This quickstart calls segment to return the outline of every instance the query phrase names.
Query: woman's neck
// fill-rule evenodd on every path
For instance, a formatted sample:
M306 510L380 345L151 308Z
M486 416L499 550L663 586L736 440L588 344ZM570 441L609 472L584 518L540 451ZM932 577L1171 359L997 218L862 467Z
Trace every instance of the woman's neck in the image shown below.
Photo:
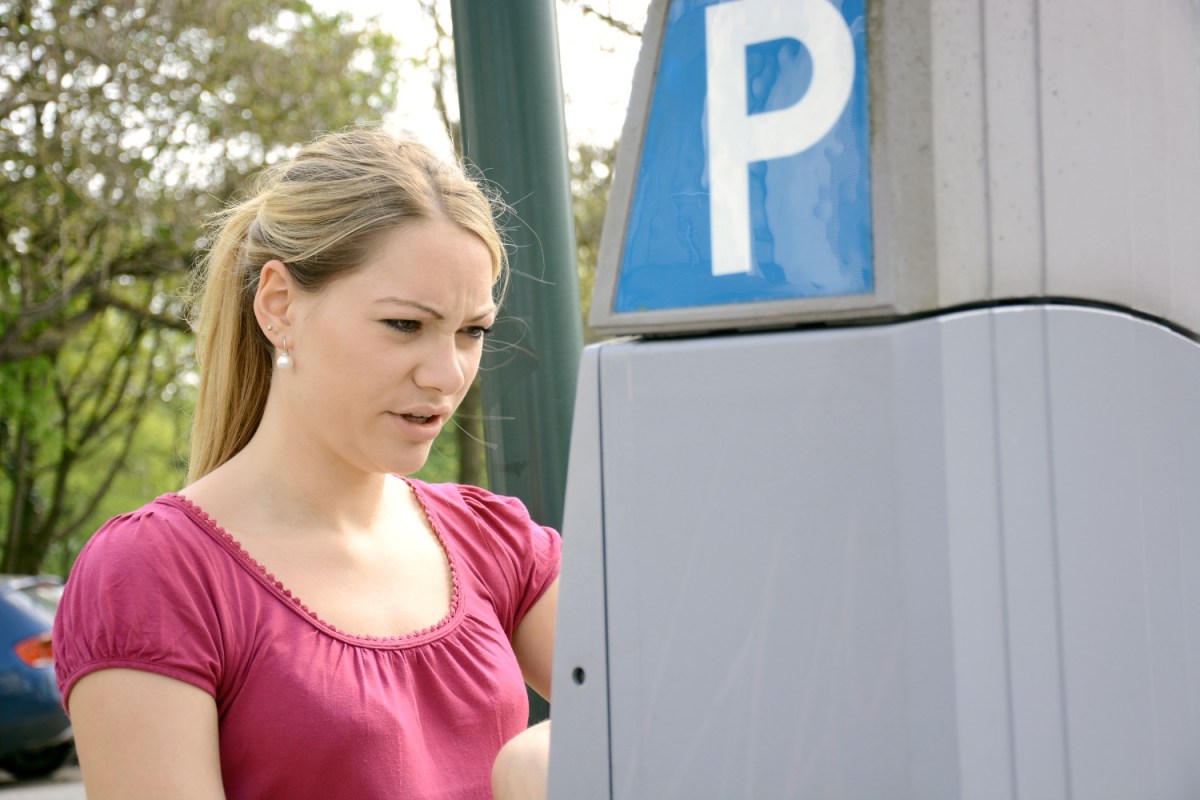
M264 424L241 452L182 492L204 507L216 505L240 517L256 517L246 522L261 528L264 520L271 520L282 528L298 534L309 532L361 535L377 529L379 521L394 513L397 501L409 502L408 493L402 482L390 475L362 471L319 452L301 437L283 437L274 425ZM215 508L211 513L219 518Z

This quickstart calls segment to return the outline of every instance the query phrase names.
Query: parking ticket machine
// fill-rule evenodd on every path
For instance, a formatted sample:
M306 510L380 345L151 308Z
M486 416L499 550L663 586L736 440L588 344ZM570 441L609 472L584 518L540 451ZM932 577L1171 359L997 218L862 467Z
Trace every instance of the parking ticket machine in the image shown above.
M1200 75L1195 2L1011 0L656 0L651 5L606 221L591 324L615 338L586 349L579 378L564 523L564 563L555 659L550 794L554 800L677 798L1005 798L1010 800L1200 797L1200 206Z

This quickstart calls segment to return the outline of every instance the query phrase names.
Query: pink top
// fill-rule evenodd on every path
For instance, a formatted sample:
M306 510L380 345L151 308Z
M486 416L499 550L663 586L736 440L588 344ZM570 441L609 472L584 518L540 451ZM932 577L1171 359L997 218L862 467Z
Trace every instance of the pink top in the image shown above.
M433 627L401 638L354 636L330 626L262 568L204 512L179 495L168 495L106 524L83 549L68 580L54 632L57 676L64 699L81 676L106 668L131 668L158 673L199 687L216 698L219 716L219 742L223 780L228 799L363 800L406 798L490 798L490 766L501 745L525 727L528 710L524 683L509 641L517 624L557 575L562 544L556 532L533 523L519 501L471 487L410 482L449 558L454 584L450 613Z

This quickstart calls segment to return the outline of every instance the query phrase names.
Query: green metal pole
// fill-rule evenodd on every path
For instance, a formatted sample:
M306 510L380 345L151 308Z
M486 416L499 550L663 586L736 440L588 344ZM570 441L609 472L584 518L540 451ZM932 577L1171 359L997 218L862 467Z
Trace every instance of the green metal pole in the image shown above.
M497 187L512 210L506 232L511 243L512 277L491 348L484 360L482 384L486 440L496 446L487 460L490 489L521 498L537 521L561 529L571 422L582 338L576 252L554 0L453 0L451 6L465 156Z

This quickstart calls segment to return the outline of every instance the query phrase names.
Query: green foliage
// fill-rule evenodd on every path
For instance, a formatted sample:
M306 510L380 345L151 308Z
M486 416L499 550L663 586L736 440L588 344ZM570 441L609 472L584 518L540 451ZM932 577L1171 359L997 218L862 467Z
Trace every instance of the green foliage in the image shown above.
M581 299L585 323L585 341L591 343L599 338L586 324L596 272L601 236L616 155L616 144L605 146L581 144L575 149L571 163L571 176Z
M42 566L43 571L64 576L88 538L108 519L136 508L158 495L182 486L184 480L191 408L190 400L177 395L168 401L151 402L135 431L129 455L114 475L114 479L95 507L65 535L56 539L49 548ZM96 477L120 456L113 441L88 458L84 459L70 476L69 491L77 496L86 496L94 492Z
M486 445L483 441L483 427L481 417L481 401L478 379L468 392L450 424L445 427L434 442L425 465L413 476L427 482L454 482L487 488L486 463Z
M3 416L0 420L0 443L22 425L31 436L41 441L53 441L59 431L42 411L52 402L51 383L54 372L54 362L44 355L6 363L0 362L0 407L3 411Z
M285 155L316 132L379 119L395 99L394 41L374 27L354 29L346 15L321 15L304 0L204 0L164 4L151 0L0 0L0 468L0 570L36 571L54 547L54 569L65 569L81 539L104 517L179 485L183 443L178 420L187 420L191 344L180 297L201 238L200 221L237 190L248 173Z
M430 483L459 482L459 463L460 455L456 428L451 424L444 429L434 442L428 459L423 467L413 477Z

